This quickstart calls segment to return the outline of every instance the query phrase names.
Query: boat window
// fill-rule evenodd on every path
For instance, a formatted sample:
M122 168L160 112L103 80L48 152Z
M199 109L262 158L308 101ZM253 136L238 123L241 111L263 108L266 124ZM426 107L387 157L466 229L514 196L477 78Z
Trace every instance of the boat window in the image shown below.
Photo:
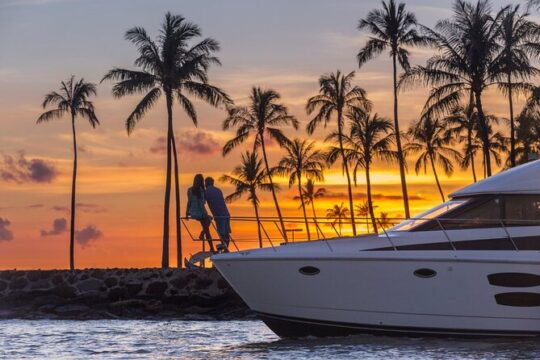
M540 195L513 195L504 197L504 221L506 226L522 226L533 225L537 226L540 225Z
M406 220L395 226L389 229L388 231L408 231L435 218L444 218L444 214L445 214L463 205L469 201L469 199L458 199L448 201L437 206L408 220Z
M494 197L462 211L457 212L450 217L455 219L441 219L440 221L445 229L463 229L489 227L500 227L502 218L501 210L502 210L500 197Z

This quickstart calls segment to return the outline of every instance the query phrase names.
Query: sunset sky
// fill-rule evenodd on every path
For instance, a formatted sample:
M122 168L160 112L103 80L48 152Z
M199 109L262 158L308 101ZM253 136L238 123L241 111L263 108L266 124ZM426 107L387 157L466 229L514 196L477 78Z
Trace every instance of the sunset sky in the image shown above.
M385 53L358 71L355 56L369 36L356 30L357 21L381 3L377 0L302 1L204 0L144 1L140 0L0 0L0 213L0 269L21 268L64 268L68 266L68 224L72 159L71 130L68 118L36 126L44 94L58 88L60 82L72 75L97 83L111 67L132 68L137 54L134 46L123 38L124 32L134 26L143 26L154 38L167 10L182 15L202 28L204 37L214 37L222 46L218 55L223 65L210 70L210 81L228 92L237 104L245 103L251 87L256 85L277 90L290 110L301 121L300 131L285 130L290 137L306 137L305 126L309 119L304 110L306 99L318 92L317 78L322 74L340 69L344 72L357 71L355 83L366 89L377 114L392 117L391 62ZM79 164L76 267L128 267L159 266L161 254L162 211L165 170L164 140L166 123L164 102L158 103L128 137L123 123L141 96L132 96L117 100L111 96L111 82L98 85L98 95L94 100L101 126L94 130L82 121L78 121ZM196 101L200 125L197 129L179 109L175 107L174 120L180 146L181 195L184 206L185 192L196 172L218 178L238 164L244 145L223 159L220 148L233 133L220 130L225 113ZM391 216L403 215L397 164L377 164L373 177L375 200L379 211L389 212ZM409 171L408 178L412 214L420 212L441 201L431 173L417 175ZM451 16L451 1L413 0L405 3L423 25L433 26L437 20ZM426 99L427 89L414 88L400 94L400 122L404 127L417 118ZM345 179L337 167L327 171L325 185L332 195L317 204L318 215L323 216L331 205L346 201ZM295 188L289 190L283 180L279 195L286 216L300 216ZM499 92L489 91L484 102L488 112L507 118L507 102ZM446 194L473 181L470 174L458 171L451 178L441 177ZM251 205L245 199L229 205L233 215L252 215ZM433 49L412 49L412 64L422 64L433 53ZM255 239L255 227L233 224L233 235ZM268 216L275 215L271 198L265 193L262 197L262 213ZM364 199L364 174L360 173L355 198ZM185 254L193 253L201 247L185 238ZM271 147L271 161L274 165L282 154L276 145ZM324 138L326 132L322 128L312 137L317 140ZM497 10L509 1L493 1L493 8ZM232 187L217 183L228 195ZM174 249L174 232L171 237L171 255ZM172 254L171 265L177 262ZM244 247L256 246L245 242Z

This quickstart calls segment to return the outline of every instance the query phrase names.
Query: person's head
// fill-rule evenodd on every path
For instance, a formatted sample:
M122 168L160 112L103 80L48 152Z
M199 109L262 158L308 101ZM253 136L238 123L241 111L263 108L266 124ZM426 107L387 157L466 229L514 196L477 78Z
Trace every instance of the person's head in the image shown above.
M214 179L211 177L206 177L205 180L205 186L208 187L213 186L214 184Z
M201 198L202 192L204 189L204 178L202 174L196 174L193 180L193 191L196 197L200 199Z

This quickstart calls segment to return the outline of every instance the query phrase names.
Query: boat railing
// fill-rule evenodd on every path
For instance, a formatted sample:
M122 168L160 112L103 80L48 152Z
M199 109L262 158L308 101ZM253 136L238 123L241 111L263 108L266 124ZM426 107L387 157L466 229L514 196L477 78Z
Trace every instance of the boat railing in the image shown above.
M277 246L285 243L315 240L323 241L331 252L333 251L332 244L333 239L353 236L351 219L343 219L312 217L282 217L286 234L284 234L280 219L276 217L262 216L258 218L247 216L234 216L230 217L232 232L228 249L232 251L239 251L243 249L257 247L272 247L275 251ZM493 228L501 229L502 235L515 250L519 250L518 246L512 237L507 227L540 225L540 220L502 219L494 219L427 218L415 217L408 219L400 217L378 217L373 221L368 217L356 217L356 224L357 236L372 234L375 225L379 236L385 239L394 250L399 250L399 246L395 242L393 234L402 231L414 231L418 227L422 226L422 230L440 231L453 250L457 249L455 243L458 239L452 238L453 230ZM201 242L202 251L206 252L208 241L217 244L221 243L214 220L211 224L212 239L205 239L200 235L201 225L195 220L185 217L180 220L192 241Z

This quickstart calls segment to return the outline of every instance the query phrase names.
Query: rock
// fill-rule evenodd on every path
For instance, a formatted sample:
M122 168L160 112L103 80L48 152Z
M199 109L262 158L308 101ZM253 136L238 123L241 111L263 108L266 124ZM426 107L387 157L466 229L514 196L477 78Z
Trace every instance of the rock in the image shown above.
M88 306L82 305L66 304L68 305L62 305L55 308L54 311L57 314L63 316L72 316L81 315L91 309Z
M51 286L48 280L44 279L40 279L40 280L33 282L30 285L30 289L33 290L47 289L51 287Z
M116 287L111 289L110 288L108 295L108 299L112 301L117 301L125 298L127 293L127 290L124 288L120 287Z
M226 289L230 289L230 286L226 280L222 278L220 278L219 280L218 278L217 285L218 289L222 290Z
M16 275L16 271L4 271L0 273L0 278L4 280L10 280Z
M104 278L105 274L104 270L100 269L95 269L97 270L92 271L91 276L94 278L102 280Z
M64 281L64 279L62 275L61 274L57 274L52 277L52 282L54 285L58 285L63 283Z
M168 287L168 283L161 281L155 281L157 282L150 283L147 288L146 290L146 294L148 295L159 296L164 294Z
M67 284L62 284L53 288L51 292L53 294L63 298L74 298L76 295L77 291L74 287Z
M76 285L77 289L82 292L92 291L99 290L102 285L102 281L95 279L89 279L83 281Z
M143 287L144 286L140 283L128 283L125 285L126 291L127 289L127 294L131 297L136 295L139 294Z
M214 282L211 279L207 278L199 278L195 283L194 288L198 290L207 288L208 287Z
M34 271L29 271L27 274L27 279L32 282L40 280L42 277L42 271L38 270Z
M170 281L170 284L176 288L179 289L183 289L187 286L188 282L188 280L184 277L177 277Z
M109 277L104 281L105 285L109 288L116 286L118 284L118 280L114 277Z
M0 292L5 291L3 290L7 289L8 285L9 284L5 281L0 280Z
M9 286L10 290L20 290L25 288L28 284L29 283L27 279L23 277L19 277L17 278L16 278L11 281Z

